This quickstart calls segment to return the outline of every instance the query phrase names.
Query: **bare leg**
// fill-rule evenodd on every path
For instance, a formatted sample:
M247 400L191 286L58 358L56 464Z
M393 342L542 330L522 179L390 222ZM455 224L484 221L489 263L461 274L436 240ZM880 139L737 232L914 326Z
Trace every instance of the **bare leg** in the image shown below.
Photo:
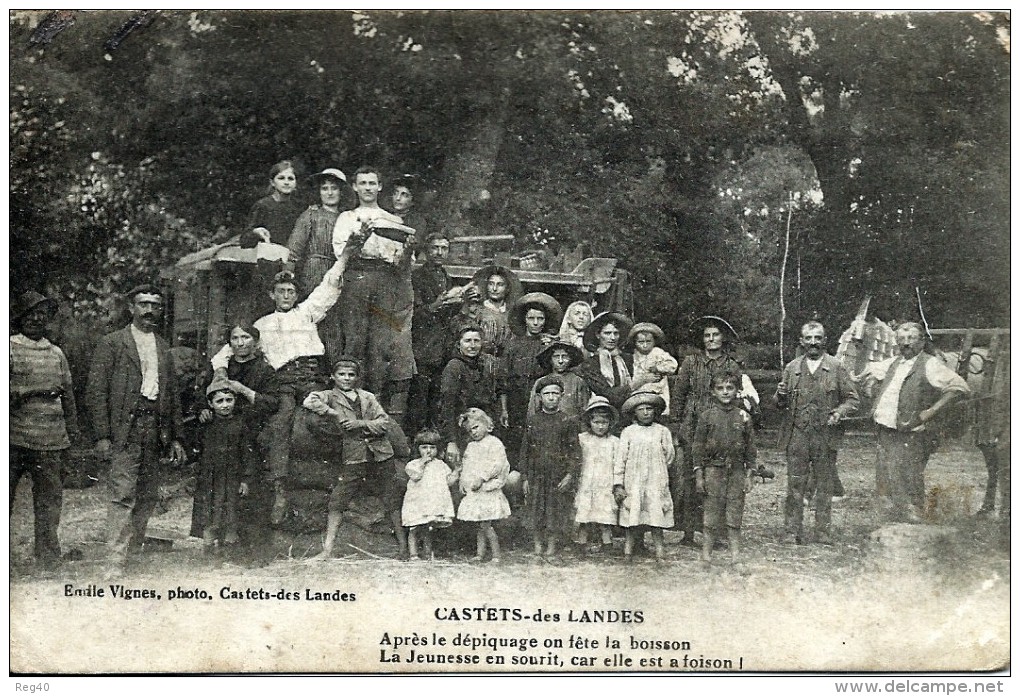
M545 555L549 557L555 556L557 549L558 534L553 531L547 532L546 550Z
M741 549L741 534L740 529L729 528L728 531L728 537L732 562L737 563Z
M582 524L580 528L579 540L582 545L587 545L589 540L589 529L590 525L586 524Z
M342 522L342 512L334 512L330 511L327 517L327 529L321 553L309 560L317 561L330 559L332 557L336 538L339 529Z
M665 557L663 529L656 528L652 530L651 534L654 548L655 556L657 561L662 561Z
M486 523L480 521L476 535L476 556L471 560L478 561L483 561L486 549L486 536L485 527Z
M704 526L702 533L702 544L701 561L708 564L711 560L711 557L714 540L714 531Z
M417 539L418 527L411 527L407 536L407 542L409 550L409 557L411 560L418 558Z
M492 562L500 562L500 544L495 530L489 522L485 522L483 525L483 531L489 543L492 553Z
M608 525L601 525L601 540L603 545L612 545L612 528Z
M427 526L424 530L423 538L425 559L428 560L435 560L435 555L433 550L432 539L433 530L431 526Z
M632 557L635 543L636 533L635 528L628 527L625 531L625 541L624 554L626 559L630 560Z
M389 517L394 530L399 549L399 554L404 558L408 552L408 542L405 529L402 525L401 513L400 509L390 512Z
M541 555L543 550L543 540L541 531L535 530L533 537L533 543L534 553L537 555Z

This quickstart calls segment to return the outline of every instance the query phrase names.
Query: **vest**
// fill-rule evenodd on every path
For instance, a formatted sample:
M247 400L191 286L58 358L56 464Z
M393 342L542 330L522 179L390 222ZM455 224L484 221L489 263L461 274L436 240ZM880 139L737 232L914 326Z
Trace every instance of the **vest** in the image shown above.
M917 358L913 366L906 377L901 387L897 407L897 430L903 432L909 431L916 427L919 412L928 408L936 402L941 396L941 392L930 384L926 377L926 365L931 356L922 352ZM890 367L873 406L872 415L874 415L874 409L880 401L893 377L897 368L902 361L902 357L897 357Z

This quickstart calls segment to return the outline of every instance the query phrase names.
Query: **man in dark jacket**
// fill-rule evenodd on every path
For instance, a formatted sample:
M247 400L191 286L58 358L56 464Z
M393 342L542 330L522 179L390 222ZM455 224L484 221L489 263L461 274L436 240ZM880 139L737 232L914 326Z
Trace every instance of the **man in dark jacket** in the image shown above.
M832 498L836 480L836 457L842 433L840 421L857 410L860 400L846 367L825 352L826 335L823 325L817 322L809 322L802 327L800 342L805 354L790 362L785 368L774 398L777 407L786 410L780 444L786 451L788 466L788 487L785 508L785 522L787 541L799 544L803 539L803 506L809 475L814 474L816 489L815 542L831 544L830 531Z
M110 504L107 520L107 541L110 564L107 575L112 579L122 574L129 549L139 549L144 539L148 522L157 501L160 476L160 448L168 448L173 460L183 463L186 456L176 437L180 429L180 409L173 361L167 343L153 332L163 311L162 291L152 285L141 285L129 291L131 325L106 336L99 342L92 360L86 396L99 454L110 461Z

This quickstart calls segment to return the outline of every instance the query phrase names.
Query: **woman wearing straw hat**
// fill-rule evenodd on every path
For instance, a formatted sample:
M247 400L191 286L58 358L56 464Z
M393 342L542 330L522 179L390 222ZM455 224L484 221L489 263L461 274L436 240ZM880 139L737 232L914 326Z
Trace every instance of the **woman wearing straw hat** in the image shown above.
M569 415L580 416L589 402L590 392L584 380L573 370L584 361L584 354L580 348L558 339L543 349L535 359L542 370L542 374L557 374L563 382L563 393L559 409ZM535 413L539 406L537 393L533 385L528 405L527 418Z
M597 316L584 331L584 346L594 354L576 369L576 373L583 378L592 393L605 397L617 408L621 407L631 393L648 382L649 378L634 380L633 356L620 350L623 340L633 327L633 321L623 313L607 312Z
M743 369L732 354L731 349L738 336L731 324L721 317L706 314L691 325L691 343L703 345L703 350L684 358L680 366L672 399L671 419L683 450L682 481L677 481L671 485L679 527L684 533L683 545L698 547L693 534L702 530L703 500L696 490L692 459L691 446L699 415L703 409L712 403L711 384L713 376L729 372L743 376ZM750 382L742 377L745 384Z
M513 334L507 342L503 362L504 377L503 402L503 413L507 414L507 421L500 423L507 429L506 447L515 455L523 434L532 387L535 381L542 376L542 369L536 359L538 354L556 338L545 329L558 326L562 310L558 302L550 295L540 292L532 292L521 296L515 301L508 314L508 321Z

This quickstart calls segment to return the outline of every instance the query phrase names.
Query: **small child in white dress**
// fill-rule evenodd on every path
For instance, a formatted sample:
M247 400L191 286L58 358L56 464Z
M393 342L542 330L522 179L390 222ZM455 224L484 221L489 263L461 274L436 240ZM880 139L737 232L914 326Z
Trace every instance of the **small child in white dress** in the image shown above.
M450 488L459 478L459 470L452 470L438 455L441 438L435 430L424 430L415 436L414 445L420 457L409 462L404 469L409 477L401 513L402 525L409 528L408 543L410 560L418 559L418 540L420 535L423 543L424 559L434 560L432 537L433 529L451 526L455 513Z
M664 333L658 325L648 322L641 322L634 325L628 335L626 344L633 345L634 388L642 391L656 393L663 397L666 407L661 415L669 416L670 395L667 376L676 373L679 365L677 360L659 346L664 342Z
M599 528L601 532L601 544L595 540L587 548L588 553L598 553L609 548L612 543L612 527L618 523L618 506L613 494L614 473L613 468L620 439L609 432L618 419L618 412L605 397L596 395L591 397L581 417L587 424L589 430L578 435L582 452L581 472L575 499L576 523L581 526L581 544L588 544L590 529Z
M472 561L483 561L487 546L491 549L493 563L500 561L500 544L491 522L509 517L511 512L508 500L502 490L510 473L510 466L503 443L491 434L494 428L493 421L483 409L469 408L459 417L459 424L467 433L470 440L464 450L460 475L460 489L465 495L458 508L457 519L477 522L477 552Z

